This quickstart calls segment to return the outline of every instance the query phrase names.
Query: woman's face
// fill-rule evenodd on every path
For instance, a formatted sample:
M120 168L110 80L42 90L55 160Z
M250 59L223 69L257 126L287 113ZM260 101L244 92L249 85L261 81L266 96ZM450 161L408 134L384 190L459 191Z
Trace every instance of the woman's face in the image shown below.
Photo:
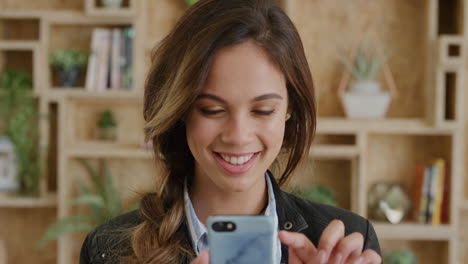
M215 57L205 85L191 110L186 123L188 145L195 159L195 173L196 181L205 187L216 189L223 192L242 192L261 185L266 171L275 159L281 148L284 134L288 101L285 79L282 73L264 51L252 41L248 41L241 44L225 48L218 52Z

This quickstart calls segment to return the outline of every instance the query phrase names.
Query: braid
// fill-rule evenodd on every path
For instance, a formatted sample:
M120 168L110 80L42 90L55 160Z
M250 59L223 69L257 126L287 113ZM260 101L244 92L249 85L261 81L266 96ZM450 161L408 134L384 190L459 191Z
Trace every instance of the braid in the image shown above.
M131 259L130 263L143 263L147 264L164 263L179 263L183 261L181 260L194 258L194 254L191 247L186 238L183 192L183 185L174 184L170 176L167 182L166 191L159 196L155 193L146 194L140 202L140 211L144 221L138 226L133 234L132 245L134 254Z

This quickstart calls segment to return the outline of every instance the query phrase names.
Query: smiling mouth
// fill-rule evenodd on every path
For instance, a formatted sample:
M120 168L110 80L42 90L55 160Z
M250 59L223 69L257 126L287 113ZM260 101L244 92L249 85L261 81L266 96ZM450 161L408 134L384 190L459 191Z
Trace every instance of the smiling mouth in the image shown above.
M250 153L241 155L232 155L216 152L214 153L221 158L226 162L232 165L243 165L249 162L255 155L259 153L259 152Z

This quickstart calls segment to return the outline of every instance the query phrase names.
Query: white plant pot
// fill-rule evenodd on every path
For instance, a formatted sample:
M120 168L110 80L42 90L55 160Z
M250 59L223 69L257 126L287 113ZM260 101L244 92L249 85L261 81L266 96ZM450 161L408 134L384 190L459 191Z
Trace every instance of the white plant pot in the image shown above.
M343 97L343 104L346 116L349 118L358 119L377 119L385 117L387 111L391 100L391 96L389 92L366 93L346 92Z
M11 192L19 190L19 181L17 177L16 157L13 143L11 141L8 137L0 137L0 192Z
M101 0L102 6L104 6L106 8L121 8L122 6L122 4L123 0Z
M366 80L362 81L358 81L354 82L350 85L350 92L354 93L369 94L376 94L380 93L380 84L377 82L373 80Z

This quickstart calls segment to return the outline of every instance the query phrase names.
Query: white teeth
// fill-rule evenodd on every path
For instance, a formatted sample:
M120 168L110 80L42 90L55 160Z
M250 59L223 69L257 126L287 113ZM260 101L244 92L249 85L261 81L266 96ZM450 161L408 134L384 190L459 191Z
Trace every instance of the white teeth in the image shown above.
M231 157L230 159L230 163L234 164L238 164L237 161L238 163L238 158L236 157Z
M239 165L243 164L247 162L252 158L254 154L250 154L245 156L235 157L232 156L232 157L222 154L219 155L225 160L225 161L234 165Z

